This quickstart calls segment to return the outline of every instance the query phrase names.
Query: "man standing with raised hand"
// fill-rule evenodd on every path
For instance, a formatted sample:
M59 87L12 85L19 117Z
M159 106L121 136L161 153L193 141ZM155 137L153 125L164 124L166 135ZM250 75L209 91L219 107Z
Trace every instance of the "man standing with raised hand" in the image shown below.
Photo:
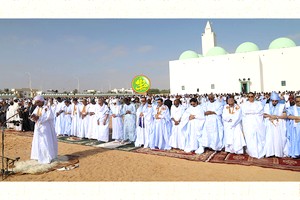
M31 159L38 160L39 163L43 164L50 163L53 159L57 158L58 152L58 144L53 121L54 119L54 115L51 109L44 105L45 100L44 100L43 96L38 95L34 99L37 106L32 115L31 116L31 120L35 122L34 134L33 137L31 155Z

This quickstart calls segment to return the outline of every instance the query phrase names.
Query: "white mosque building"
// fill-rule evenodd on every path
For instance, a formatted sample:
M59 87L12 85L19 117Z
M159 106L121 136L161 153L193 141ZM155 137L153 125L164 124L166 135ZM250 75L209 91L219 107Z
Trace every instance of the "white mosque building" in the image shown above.
M296 46L295 42L288 38L284 37L273 40L270 44L268 50L259 50L258 46L251 42L244 42L237 47L235 53L229 53L224 49L216 45L216 36L212 29L211 24L207 22L204 33L202 35L202 55L190 50L184 52L180 55L179 60L169 61L170 85L170 93L175 94L216 93L251 92L290 91L295 91L299 90L300 78L300 46Z

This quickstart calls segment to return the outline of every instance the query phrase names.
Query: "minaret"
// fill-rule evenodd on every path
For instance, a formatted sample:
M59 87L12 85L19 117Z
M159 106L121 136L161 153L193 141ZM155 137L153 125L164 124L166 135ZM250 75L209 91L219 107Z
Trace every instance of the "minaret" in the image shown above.
M207 21L207 22L204 33L202 35L202 54L205 56L208 51L212 48L216 46L216 36L211 27L211 25L209 21Z

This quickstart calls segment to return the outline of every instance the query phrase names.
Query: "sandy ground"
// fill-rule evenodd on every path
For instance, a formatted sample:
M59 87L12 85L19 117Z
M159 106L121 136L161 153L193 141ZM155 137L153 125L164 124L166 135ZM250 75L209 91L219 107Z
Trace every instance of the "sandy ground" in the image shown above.
M281 170L257 167L253 166L246 166L227 164L218 164L190 161L182 159L141 154L131 152L119 151L66 143L59 142L59 155L64 155L69 154L79 156L79 168L68 171L53 171L40 175L11 175L4 180L5 182L26 181L32 182L39 181L70 181L74 182L81 181L94 181L98 182L103 181L296 181L300 181L300 173L286 170ZM32 132L26 132L26 133L6 131L5 136L5 156L12 157L20 157L22 161L30 159Z

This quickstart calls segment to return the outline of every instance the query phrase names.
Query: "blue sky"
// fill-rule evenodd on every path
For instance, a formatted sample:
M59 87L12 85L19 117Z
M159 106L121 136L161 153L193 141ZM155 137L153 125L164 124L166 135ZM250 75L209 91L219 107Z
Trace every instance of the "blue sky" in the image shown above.
M0 62L1 75L0 84L0 89L28 87L30 73L32 82L32 87L45 90L50 89L57 89L61 91L77 89L77 77L80 83L80 90L88 89L105 90L116 88L130 87L131 81L135 75L144 74L151 78L152 88L169 89L169 61L178 59L181 53L186 50L193 50L201 54L201 36L208 20L212 23L212 27L217 36L217 45L222 47L230 53L233 53L239 44L248 41L256 43L261 50L267 49L271 41L279 37L288 37L294 40L296 44L300 46L300 19L4 19L0 19L0 53L1 57Z

